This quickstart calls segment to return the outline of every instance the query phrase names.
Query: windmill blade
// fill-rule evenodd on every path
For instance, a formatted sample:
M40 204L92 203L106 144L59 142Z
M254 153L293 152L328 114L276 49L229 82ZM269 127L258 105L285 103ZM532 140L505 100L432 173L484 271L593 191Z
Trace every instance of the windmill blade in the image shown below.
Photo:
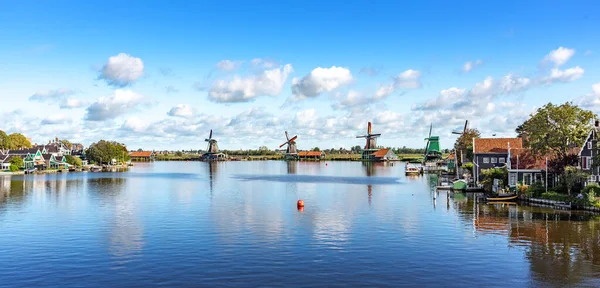
M432 124L431 122L429 134L428 138L432 137L431 136L432 130Z
M468 126L468 120L466 120L465 122L464 131L463 129L463 134L466 133Z
M370 122L368 122L368 134L370 135L372 132L372 123Z
M361 135L363 136L356 136L356 138L366 138L369 136L365 135Z
M294 142L298 137L297 135L292 138L288 140L288 143Z
M372 138L378 137L382 135L380 134L370 134L369 137Z
M209 139L212 139L212 129L210 130Z
M285 135L288 142L290 141L289 134L288 136L288 131L285 131Z
M289 142L286 142L282 144L278 147L281 148L287 144L289 144Z

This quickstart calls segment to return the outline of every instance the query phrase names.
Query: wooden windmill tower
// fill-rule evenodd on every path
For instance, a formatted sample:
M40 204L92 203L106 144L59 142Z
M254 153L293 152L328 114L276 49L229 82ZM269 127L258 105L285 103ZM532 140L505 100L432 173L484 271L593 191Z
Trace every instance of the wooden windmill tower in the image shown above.
M286 159L297 159L298 155L297 149L295 140L299 137L297 135L293 137L290 139L287 131L285 131L286 141L278 147L281 148L286 145L287 145L286 152Z
M210 131L209 138L205 139L205 142L208 142L207 151L206 149L207 152L203 154L201 159L204 160L211 161L220 160L224 160L226 159L226 155L222 153L220 153L218 148L217 141L217 140L212 138L212 128Z
M382 135L380 134L373 134L372 131L372 123L368 121L368 131L367 135L358 136L355 138L365 138L366 140L366 144L362 152L361 159L366 160L370 159L371 152L372 153L376 151L377 151L376 138L377 138Z

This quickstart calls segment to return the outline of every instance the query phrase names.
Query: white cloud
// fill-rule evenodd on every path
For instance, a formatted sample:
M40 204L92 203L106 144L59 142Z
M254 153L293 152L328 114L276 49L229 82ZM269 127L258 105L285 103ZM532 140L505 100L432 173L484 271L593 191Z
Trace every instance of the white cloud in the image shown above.
M584 96L579 99L579 105L585 108L589 109L593 109L594 111L598 111L600 107L600 83L597 83L592 85L592 93Z
M592 85L592 90L594 94L595 95L600 97L600 83L597 83Z
M476 83L474 87L469 91L469 95L476 97L481 97L488 96L492 95L495 91L494 90L494 81L492 77L487 77L484 81L480 83Z
M85 119L89 121L102 121L116 118L129 112L142 104L147 103L145 97L132 91L117 89L112 96L102 97L88 107L86 111Z
M338 99L337 103L332 104L332 109L346 109L354 107L360 105L364 105L371 101L371 99L366 97L361 93L354 90L350 90L346 93L337 92L333 98Z
M147 131L149 124L142 120L136 117L130 117L121 125L120 129L126 131L142 133Z
M47 117L42 120L40 124L43 125L53 125L64 124L68 124L72 122L72 120L66 116L62 114L58 114L56 115L52 115Z
M575 50L574 49L566 48L561 46L557 49L552 51L544 57L543 62L550 62L554 63L555 67L558 67L564 64L575 54Z
M530 79L523 77L519 77L513 74L509 74L501 78L499 82L499 86L500 92L508 94L512 93L516 93L528 89L532 83Z
M276 67L280 65L275 61L270 59L266 59L256 58L250 61L250 63L254 68L271 69L275 68Z
M219 70L229 72L237 70L240 67L241 63L240 61L222 60L217 63L216 66Z
M66 88L58 88L60 89L51 90L47 90L39 91L30 96L29 99L31 101L45 102L47 103L58 102L65 98L67 96L74 94L74 91L70 89Z
M281 93L282 88L287 79L288 75L293 72L292 66L289 63L282 68L279 68L263 71L261 73L244 78L235 75L232 80L228 81L224 80L219 80L212 84L209 93L209 99L216 102L225 103L246 102L251 101L260 96L275 96Z
M373 99L377 100L379 99L383 99L395 92L395 86L392 84L388 84L390 85L383 85L379 87L376 91L374 97L373 95Z
M86 102L83 101L79 99L73 98L67 98L69 99L64 99L59 105L60 108L63 109L71 109L80 108L86 105Z
M186 118L193 117L195 113L195 112L189 105L183 104L179 104L174 107L173 106L167 114L170 116Z
M329 92L349 83L354 79L349 69L341 67L333 66L329 68L323 68L319 67L314 69L307 75L300 79L295 77L292 81L292 92L296 99L301 99L309 97L315 97L324 92Z
M477 66L481 65L483 63L482 60L479 59L473 62L471 61L467 61L463 66L463 70L464 72L468 72L470 71Z
M561 70L557 68L552 68L550 75L542 79L542 82L546 83L563 82L571 82L576 80L582 77L584 73L584 69L583 69L578 66L575 67L566 69L567 70Z
M442 108L450 105L457 102L463 101L466 93L466 89L457 88L453 87L451 88L440 91L439 95L437 98L429 100L423 104L419 105L413 105L413 110L433 110Z
M110 57L108 61L101 70L99 78L105 80L109 86L124 87L132 84L141 77L144 75L144 65L141 59L129 55L121 52L120 54Z
M421 72L416 70L409 69L401 73L396 77L394 78L396 87L411 89L420 88L421 86L420 78L421 76Z

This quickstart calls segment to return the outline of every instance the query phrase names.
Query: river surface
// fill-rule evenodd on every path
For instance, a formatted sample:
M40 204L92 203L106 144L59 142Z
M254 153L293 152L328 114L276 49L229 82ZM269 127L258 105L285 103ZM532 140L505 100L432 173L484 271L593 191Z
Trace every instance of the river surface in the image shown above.
M600 287L600 218L589 214L513 205L476 203L471 196L458 194L449 197L445 191L433 192L436 176L404 177L404 164L389 165L354 162L298 162L267 161L210 163L194 162L161 162L137 165L126 173L70 173L51 175L0 176L0 286L7 287L363 287ZM295 206L298 199L304 199L305 207L302 211Z

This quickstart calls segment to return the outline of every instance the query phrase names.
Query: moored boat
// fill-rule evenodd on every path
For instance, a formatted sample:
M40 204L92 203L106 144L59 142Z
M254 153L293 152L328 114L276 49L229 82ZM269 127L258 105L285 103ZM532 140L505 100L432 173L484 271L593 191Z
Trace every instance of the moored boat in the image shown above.
M495 197L486 197L486 200L489 201L507 201L516 200L518 197L518 195L514 194L509 194L511 195L506 195Z
M467 183L465 180L460 179L455 181L452 184L453 190L464 191L468 190L467 189L468 184Z
M405 173L407 176L420 175L420 169L412 165L407 165L405 171Z

